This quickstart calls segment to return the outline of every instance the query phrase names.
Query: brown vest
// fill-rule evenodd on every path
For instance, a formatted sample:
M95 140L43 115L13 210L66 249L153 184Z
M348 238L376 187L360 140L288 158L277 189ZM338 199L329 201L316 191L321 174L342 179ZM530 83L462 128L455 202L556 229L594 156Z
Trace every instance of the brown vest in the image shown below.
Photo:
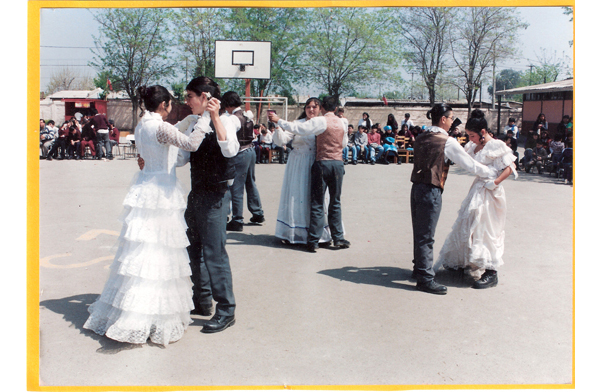
M448 174L449 166L446 162L444 151L445 144L449 136L436 132L425 132L417 137L414 143L414 164L411 179L412 183L420 183L429 184L443 189Z
M343 139L345 130L342 120L332 112L328 112L324 116L327 122L327 128L325 132L316 137L316 161L327 160L337 160L342 161Z

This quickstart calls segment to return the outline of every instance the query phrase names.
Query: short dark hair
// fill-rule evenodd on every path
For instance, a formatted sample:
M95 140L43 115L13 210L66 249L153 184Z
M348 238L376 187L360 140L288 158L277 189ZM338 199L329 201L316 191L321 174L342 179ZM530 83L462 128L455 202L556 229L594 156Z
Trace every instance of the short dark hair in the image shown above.
M322 105L323 109L327 112L331 112L335 111L336 107L338 106L338 102L336 98L332 96L327 96L322 99Z
M224 93L221 100L221 107L225 108L229 107L233 107L236 108L241 106L242 105L242 101L240 97L237 92L231 91L227 91L229 92Z
M185 90L193 92L200 96L203 92L207 92L211 94L211 96L221 100L221 94L220 89L218 84L210 78L204 76L200 76L191 80L186 87Z
M428 111L426 115L428 119L432 120L432 125L438 125L442 117L446 115L448 112L453 110L452 107L445 103L439 103L437 104L436 104Z

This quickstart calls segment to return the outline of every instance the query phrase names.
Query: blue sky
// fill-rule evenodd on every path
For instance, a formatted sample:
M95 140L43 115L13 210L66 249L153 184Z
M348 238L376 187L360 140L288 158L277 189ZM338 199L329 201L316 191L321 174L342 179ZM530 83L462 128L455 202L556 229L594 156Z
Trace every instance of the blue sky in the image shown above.
M41 50L40 54L41 70L41 88L44 90L53 72L59 70L65 65L77 70L83 75L95 76L96 70L85 66L92 58L92 54L88 47L94 47L94 35L99 36L99 26L88 9L43 9L41 13ZM521 33L521 49L522 55L520 60L500 63L498 69L511 68L520 71L528 70L530 64L538 64L538 57L542 56L544 48L548 54L555 53L557 57L567 56L573 62L572 49L569 45L569 41L573 39L573 25L568 16L564 15L561 7L524 7L519 9L523 20L529 24L528 28Z

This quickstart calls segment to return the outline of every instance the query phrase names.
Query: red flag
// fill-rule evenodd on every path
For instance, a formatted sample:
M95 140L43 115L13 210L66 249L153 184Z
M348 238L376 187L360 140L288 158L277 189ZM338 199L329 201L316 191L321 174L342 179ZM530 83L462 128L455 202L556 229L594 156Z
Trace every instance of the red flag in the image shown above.
M111 82L108 78L107 81L107 83L110 90L112 91L113 89Z
M388 104L388 102L385 96L383 96L382 99L384 103L385 106L389 105Z

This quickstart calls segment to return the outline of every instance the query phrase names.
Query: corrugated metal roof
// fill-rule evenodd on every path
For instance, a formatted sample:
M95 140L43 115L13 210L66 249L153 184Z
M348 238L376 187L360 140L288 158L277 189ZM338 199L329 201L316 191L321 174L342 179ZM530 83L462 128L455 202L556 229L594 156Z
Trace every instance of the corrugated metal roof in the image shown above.
M496 95L514 95L518 94L541 93L554 92L573 91L573 79L569 79L561 81L548 83L511 89L498 91L497 90Z

